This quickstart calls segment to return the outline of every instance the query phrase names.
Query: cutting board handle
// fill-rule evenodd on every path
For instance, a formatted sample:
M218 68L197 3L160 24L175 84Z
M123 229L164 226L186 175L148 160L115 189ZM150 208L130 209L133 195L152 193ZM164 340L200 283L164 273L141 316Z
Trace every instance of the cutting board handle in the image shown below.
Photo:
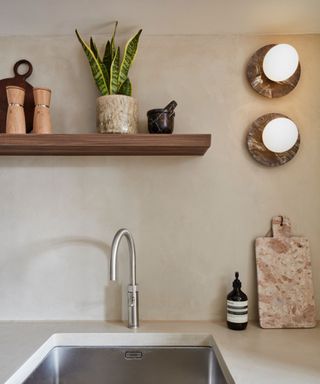
M25 80L32 74L33 70L32 64L27 60L26 59L22 59L15 63L14 67L14 71L15 77L19 77L24 79ZM21 74L18 70L21 65L23 65L27 66L27 70L25 73Z
M291 235L291 223L289 218L285 216L279 216L281 215L277 216L272 217L272 227L273 237L277 238L286 237L290 237Z

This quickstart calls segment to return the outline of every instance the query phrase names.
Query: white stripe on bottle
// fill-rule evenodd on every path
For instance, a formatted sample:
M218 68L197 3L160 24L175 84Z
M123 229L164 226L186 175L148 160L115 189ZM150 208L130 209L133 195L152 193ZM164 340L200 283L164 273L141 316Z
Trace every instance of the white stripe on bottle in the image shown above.
M248 315L234 315L228 314L227 317L227 321L233 323L244 323L248 322Z
M227 300L227 306L238 307L247 307L248 305L248 300L246 301L235 301Z
M244 323L248 322L248 301L235 301L227 300L227 320L228 322L237 323Z

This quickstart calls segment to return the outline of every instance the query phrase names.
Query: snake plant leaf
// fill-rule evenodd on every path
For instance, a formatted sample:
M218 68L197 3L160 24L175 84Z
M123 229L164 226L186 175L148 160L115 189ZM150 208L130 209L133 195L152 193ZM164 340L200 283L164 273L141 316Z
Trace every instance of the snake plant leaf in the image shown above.
M140 29L137 34L132 37L126 44L123 59L120 67L119 76L119 86L120 88L125 81L126 81L128 74L129 69L134 60L137 50L139 40L142 30L143 29Z
M96 45L93 40L91 36L90 38L90 48L96 58L98 59L99 57L98 49L97 49Z
M79 41L82 46L85 53L89 62L92 73L98 89L102 95L104 95L108 94L108 87L101 67L98 61L90 47L89 47L81 37L77 30L75 30L75 32Z
M111 47L112 61L114 57L116 52L115 45L115 37L118 24L118 20L117 22L116 20L115 25L111 41Z
M120 58L120 47L118 47L116 51L116 53L111 65L110 74L110 94L117 94L118 92L118 80L119 76Z
M107 68L101 60L102 59L98 58L98 61L102 71L107 87L107 93L105 94L109 94L109 90L110 76L109 72Z
M112 60L111 45L110 41L108 40L106 44L103 58L103 62L108 71L108 72L110 76L110 69L112 62Z
M106 82L108 86L109 83L109 72L106 66L101 59L96 45L91 36L90 41L90 48L94 54L101 68ZM110 64L111 66L111 63Z
M110 80L110 76L108 68L106 66L101 59L98 52L96 45L91 36L90 41L90 47L96 58L98 63L100 66L108 88L108 87ZM109 88L107 93L108 95L109 93ZM110 70L110 65L109 68Z
M111 42L108 40L106 44L103 58L103 62L105 65L108 71L108 72L110 76L110 68L116 52L115 45L115 36L118 23L116 21L112 37Z
M97 48L91 36L90 41L90 47L96 58L100 66L107 85L107 88L110 81L110 76L109 72L107 68L101 59L99 55L98 49ZM109 88L107 93L108 95L109 93ZM110 69L110 66L109 67Z
M132 86L130 81L129 78L127 78L120 88L118 93L123 95L130 96L132 95Z

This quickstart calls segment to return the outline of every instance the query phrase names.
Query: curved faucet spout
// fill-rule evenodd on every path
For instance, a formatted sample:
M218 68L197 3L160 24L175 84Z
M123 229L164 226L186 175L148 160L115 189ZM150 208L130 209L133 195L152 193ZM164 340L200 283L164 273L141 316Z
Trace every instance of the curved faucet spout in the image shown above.
M117 280L117 258L119 245L123 236L127 239L129 249L130 265L130 285L136 285L136 257L135 246L133 238L129 231L126 229L119 229L113 239L111 251L110 270L110 280L114 281Z
M139 325L139 303L138 286L136 282L136 257L135 246L133 238L129 231L126 229L119 229L115 235L112 243L110 265L110 280L115 281L117 278L117 259L119 244L124 236L127 240L129 249L130 265L130 282L128 286L128 328L137 328Z

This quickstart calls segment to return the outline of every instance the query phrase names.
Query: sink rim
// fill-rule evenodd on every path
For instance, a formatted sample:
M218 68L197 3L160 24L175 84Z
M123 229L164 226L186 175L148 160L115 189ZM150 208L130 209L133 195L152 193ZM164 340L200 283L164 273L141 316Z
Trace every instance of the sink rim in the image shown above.
M58 347L150 347L212 347L223 374L228 384L236 384L231 375L212 335L207 333L184 333L140 332L135 330L131 332L115 333L55 333L44 342L16 371L4 384L21 384L26 379L53 348Z

